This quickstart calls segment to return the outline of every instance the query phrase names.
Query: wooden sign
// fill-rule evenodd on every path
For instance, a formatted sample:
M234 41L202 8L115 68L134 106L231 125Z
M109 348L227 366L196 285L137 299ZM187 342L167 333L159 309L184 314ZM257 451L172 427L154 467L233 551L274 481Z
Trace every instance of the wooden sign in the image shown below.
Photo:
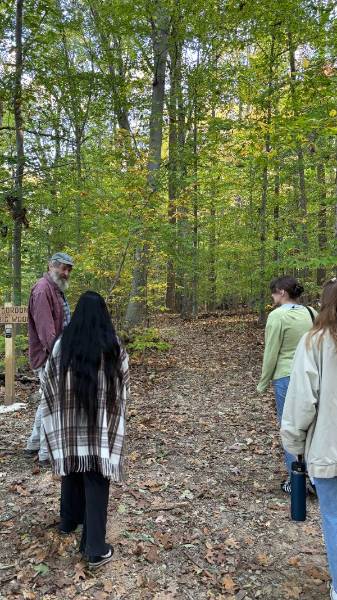
M15 327L12 325L28 322L28 310L27 306L14 306L10 303L6 303L4 307L0 307L0 324L5 324L5 404L7 405L15 402Z
M27 323L28 321L28 306L13 306L8 303L4 307L0 307L0 324L6 324Z

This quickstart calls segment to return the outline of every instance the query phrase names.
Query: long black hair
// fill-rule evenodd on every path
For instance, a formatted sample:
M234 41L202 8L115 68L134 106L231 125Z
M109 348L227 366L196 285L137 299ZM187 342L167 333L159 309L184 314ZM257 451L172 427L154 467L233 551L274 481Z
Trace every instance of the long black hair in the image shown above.
M64 329L61 340L60 353L60 380L59 391L61 408L64 408L64 401L65 383L68 372L70 372L76 405L79 414L82 410L86 414L89 428L95 428L98 404L98 372L103 361L107 387L107 408L108 414L116 410L117 388L117 382L121 380L120 359L120 346L105 301L97 292L87 291L81 295L69 325Z
M297 299L303 294L304 290L303 286L293 277L285 275L280 277L273 279L270 284L270 289L273 294L282 290L286 291L288 294L290 299Z

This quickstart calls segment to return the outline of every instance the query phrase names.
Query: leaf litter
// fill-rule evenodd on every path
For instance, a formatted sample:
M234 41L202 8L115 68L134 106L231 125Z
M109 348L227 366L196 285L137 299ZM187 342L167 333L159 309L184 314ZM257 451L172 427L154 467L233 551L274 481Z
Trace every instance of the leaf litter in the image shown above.
M37 386L17 386L17 396L27 410L0 415L0 531L2 538L0 550L0 598L53 600L62 598L133 600L153 599L224 600L282 599L319 600L327 598L329 577L321 534L317 501L308 499L308 520L304 524L290 522L289 501L278 487L284 473L272 392L260 398L255 390L260 371L264 336L251 317L222 315L183 322L176 316L160 316L156 324L171 347L167 353L148 352L140 361L133 357L131 362L132 398L128 413L127 483L111 487L106 538L115 546L114 560L96 573L89 572L78 551L79 532L61 537L57 530L60 479L23 457L22 450L29 435L38 401Z

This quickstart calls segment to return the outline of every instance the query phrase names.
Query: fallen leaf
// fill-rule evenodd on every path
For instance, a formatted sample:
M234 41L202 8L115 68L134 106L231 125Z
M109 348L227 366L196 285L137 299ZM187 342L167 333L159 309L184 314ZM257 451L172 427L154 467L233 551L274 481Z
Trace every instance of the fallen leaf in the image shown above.
M14 484L9 487L9 491L10 491L26 497L30 495L30 492L24 486L20 485L17 484L17 485Z
M205 558L209 564L223 565L226 561L226 556L221 548L215 547L217 548L208 549L205 555Z
M75 569L74 582L77 583L81 581L83 578L83 580L86 579L86 575L84 571L85 566L84 565L82 562L79 562L75 564Z
M300 563L300 556L293 556L288 559L288 562L291 566L298 567Z
M140 555L144 554L145 550L145 544L143 542L139 542L134 549L133 552L136 556L140 556Z
M225 545L230 548L234 548L236 549L240 547L240 545L238 541L231 537L225 541Z
M283 591L285 595L285 598L290 599L295 599L295 600L299 599L303 588L288 582L282 586Z
M148 488L151 492L155 492L161 490L162 486L158 481L154 480L148 480L143 483L143 487Z
M105 581L103 589L104 589L104 592L109 593L111 593L113 590L113 584L111 580L107 580L109 581Z
M159 559L158 549L157 546L153 545L151 545L146 551L144 554L145 559L149 562L152 563L157 562Z
M138 574L136 579L137 585L138 587L143 588L147 588L151 591L156 591L154 590L158 587L157 586L156 582L152 579L151 579L145 574L142 573Z
M156 532L154 535L155 540L161 545L163 546L165 550L168 550L173 548L173 541L169 533Z
M304 567L304 572L305 572L307 576L314 579L324 581L329 581L330 577L328 572L324 569L315 565L308 565Z
M22 593L24 600L35 600L36 598L36 594L34 592L25 590L22 590Z
M222 583L222 585L227 592L234 592L237 587L236 583L234 581L231 576L227 575L223 578Z
M270 565L271 561L270 557L263 553L262 553L256 556L256 558L257 562L262 566L266 566Z

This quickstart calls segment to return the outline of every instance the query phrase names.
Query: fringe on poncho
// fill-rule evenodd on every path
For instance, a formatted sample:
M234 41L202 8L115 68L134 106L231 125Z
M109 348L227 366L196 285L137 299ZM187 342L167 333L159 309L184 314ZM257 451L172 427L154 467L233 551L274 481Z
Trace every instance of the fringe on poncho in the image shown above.
M74 392L72 388L72 376L69 370L66 377L62 413L59 398L60 350L60 338L56 343L52 353L47 361L42 386L42 421L54 473L60 475L66 475L73 472L97 471L116 482L120 482L123 477L123 452L125 436L125 418L126 404L130 394L129 382L128 355L121 347L121 361L122 381L117 383L117 395L114 411L107 410L107 384L102 363L98 373L98 404L96 425L93 431L89 432L85 413L78 414L76 407Z

